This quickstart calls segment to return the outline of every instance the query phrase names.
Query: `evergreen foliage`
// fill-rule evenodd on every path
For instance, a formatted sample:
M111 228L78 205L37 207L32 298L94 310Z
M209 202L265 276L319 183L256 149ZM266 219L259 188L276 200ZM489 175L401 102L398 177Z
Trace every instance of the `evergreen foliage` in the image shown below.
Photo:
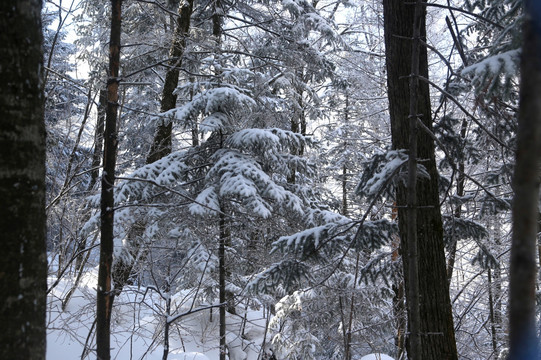
M227 341L257 348L278 359L356 359L369 352L382 351L398 356L400 344L393 341L404 313L400 293L403 279L394 190L406 177L407 151L391 150L383 36L381 25L381 4L358 1L330 1L281 0L232 2L228 0L195 2L181 59L169 58L180 1L127 2L124 10L121 57L118 166L115 175L115 262L130 268L117 290L146 293L142 299L158 299L153 306L159 325L152 348L164 342L166 324L180 308L178 297L192 309L219 304L220 243L224 243L225 284L228 315L245 323L247 308L262 307L268 320L265 344L255 344L247 333L227 333ZM448 18L456 38L438 28L447 11L430 12L428 42L432 48L430 78L445 91L432 97L434 127L429 137L435 141L449 287L452 296L459 357L488 358L505 347L505 284L507 271L509 212L513 194L510 184L515 144L522 10L519 0L468 0L462 6L473 18L451 9ZM77 41L73 45L65 31L55 32L57 12L44 9L45 53L53 55L46 83L48 238L51 263L52 292L67 305L89 268L95 267L100 195L90 189L96 100L106 78L109 1L83 1L76 17ZM172 152L147 165L147 157L158 127L172 127ZM180 64L175 107L160 112L162 86L175 59ZM80 61L91 68L85 82L73 77ZM62 292L54 287L65 277L72 276L73 289ZM420 158L417 169L421 180L431 179ZM126 311L128 304L117 303L114 308Z

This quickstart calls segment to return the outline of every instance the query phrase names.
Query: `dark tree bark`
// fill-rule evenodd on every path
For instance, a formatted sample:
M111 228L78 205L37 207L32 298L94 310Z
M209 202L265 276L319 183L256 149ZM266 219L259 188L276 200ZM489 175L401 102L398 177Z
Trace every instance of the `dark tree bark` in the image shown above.
M393 282L392 287L394 293L393 300L393 311L395 327L396 329L395 342L397 358L402 360L402 356L405 351L406 321L406 311L404 299L405 297L404 281L402 277L401 279L397 279ZM400 261L400 239L398 235L393 235L391 244L392 250L392 254L391 256L392 262ZM392 219L396 220L398 213L397 214L398 209L394 205L392 213Z
M178 12L178 16L175 21L176 26L170 51L169 69L166 74L162 94L160 109L161 113L172 109L176 106L177 96L173 93L178 84L179 74L182 59L190 26L190 20L193 10L193 0L185 0L179 5ZM157 126L152 145L146 160L147 164L152 163L171 153L172 149L172 123L165 121ZM114 265L114 279L116 292L120 293L125 285L129 282L132 275L134 265L133 262L126 262L119 258ZM145 228L144 221L138 221L132 228L128 235L129 244L131 248L127 250L130 251L133 258L138 258L141 247L139 239L144 232ZM168 5L173 6L176 1L170 1Z
M104 139L103 166L101 200L101 228L100 261L99 265L97 299L96 330L97 358L101 360L110 360L110 330L111 314L114 296L112 289L112 268L114 244L114 188L117 146L117 134L118 98L120 52L121 18L121 10L122 0L111 0L112 10L109 51L109 71L107 83L107 98L106 121Z
M94 138L94 149L92 157L91 179L88 187L88 191L91 191L97 182L99 174L99 167L101 163L102 154L103 150L103 137L104 133L105 121L107 102L107 90L100 90L99 96L98 111L97 121Z
M536 0L525 0L524 41L522 52L519 121L517 140L516 162L513 183L514 194L513 211L513 229L511 255L509 303L509 328L510 360L539 359L538 340L536 332L535 294L536 274L536 243L539 194L539 167L541 159L541 101L539 97L541 93L541 7Z
M2 203L0 210L0 225L2 249L2 259L0 263L0 293L2 297L0 304L0 359L45 359L45 324L47 263L45 241L46 237L45 192L45 132L43 112L44 98L42 76L43 62L41 12L42 0L0 1L0 196Z
M177 97L174 91L178 84L179 72L182 62L182 58L186 45L186 40L190 26L190 20L193 10L193 0L184 0L179 7L175 31L173 38L173 43L170 50L170 60L168 66L170 67L166 74L162 95L160 110L162 113L172 109L176 106ZM148 164L160 159L172 152L172 123L169 121L165 121L158 125L150 151L147 160Z
M451 248L449 252L449 257L447 263L447 279L450 287L456 259L456 254L458 242L458 239L454 238L452 243ZM465 191L465 178L464 174L465 168L465 159L461 158L458 165L458 173L456 189L456 193L458 197L464 196ZM460 135L462 139L466 139L467 124L468 126L466 119L463 119L461 126L461 130ZM455 209L454 214L455 218L460 218L462 215L462 205L458 205Z
M228 220L226 218L226 204L220 203L219 228L219 245L218 250L219 266L219 299L220 303L219 314L219 360L226 360L227 356L226 329L226 308L228 301L228 294L226 290L226 282L230 275L227 269L226 262L226 248L231 245L231 237ZM214 0L214 13L212 17L213 32L212 33L216 43L216 50L218 54L221 50L223 17L224 12L222 7L221 0ZM220 130L220 148L223 148L224 138L224 134ZM218 77L221 75L218 71L215 75Z
M300 87L297 88L296 105L296 109L291 116L290 125L290 129L293 133L297 133L302 135L306 135L306 115L304 109L303 93L304 93L303 89ZM290 165L290 174L288 175L287 182L291 184L295 184L297 180L297 169L296 165ZM293 146L291 150L291 155L295 155L302 156L304 153L304 145L300 144L302 145L297 146ZM304 72L301 68L301 70L296 71L296 76L300 79L304 79Z
M430 179L416 178L416 236L418 240L418 255L417 259L418 271L420 330L420 354L412 354L409 348L409 358L421 359L457 359L452 314L446 275L446 264L444 251L442 222L438 194L438 176L436 167L433 141L428 133L420 130L417 134L417 158L430 175ZM412 70L412 41L415 6L403 0L384 0L384 25L388 82L388 93L393 149L409 149L411 128L409 120L410 108L410 99L409 76ZM410 240L407 229L411 217L407 208L408 188L400 181L397 185L396 196L406 290L407 295L412 282L407 255L410 251ZM417 88L416 114L426 127L432 128L431 110L428 85L422 81ZM428 78L428 65L426 48L421 46L419 50L419 75ZM420 18L420 37L424 40L426 36L425 23L426 10L422 7Z
M219 223L219 246L218 250L219 268L219 300L221 305L219 309L219 335L220 351L219 360L226 360L226 302L227 302L226 295L226 281L227 273L225 261L225 248L230 239L229 228L228 230L225 215L223 215L224 208L222 205Z

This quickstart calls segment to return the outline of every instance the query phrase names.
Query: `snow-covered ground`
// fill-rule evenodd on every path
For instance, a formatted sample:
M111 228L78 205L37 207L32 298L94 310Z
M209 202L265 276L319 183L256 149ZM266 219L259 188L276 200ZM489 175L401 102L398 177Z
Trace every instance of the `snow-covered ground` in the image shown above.
M67 277L56 285L49 295L48 305L47 360L81 359L85 348L88 360L96 357L92 350L94 343L95 300L97 277L97 268L84 275L63 312L62 301L73 286L73 279ZM134 287L126 287L120 296L115 299L111 334L112 358L121 360L138 359L158 360L163 358L164 339L163 335L165 316L165 301L153 289L138 289ZM169 338L170 342L168 360L213 360L219 358L218 334L219 330L218 309L214 308L211 313L210 309L195 312L180 318L171 325ZM245 312L235 315L227 314L227 339L230 360L257 360L264 341L267 320L262 310L249 308ZM186 290L172 296L172 316L208 306L208 304L197 304ZM360 360L393 360L389 356L382 354L370 354ZM55 278L49 278L50 285L54 282ZM267 334L267 344L271 334ZM243 309L240 305L237 310Z

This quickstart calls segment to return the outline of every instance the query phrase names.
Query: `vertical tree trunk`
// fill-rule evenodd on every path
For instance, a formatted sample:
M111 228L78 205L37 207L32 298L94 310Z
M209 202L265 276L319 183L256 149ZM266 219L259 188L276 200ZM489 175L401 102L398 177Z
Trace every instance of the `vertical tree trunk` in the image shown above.
M179 7L175 31L173 37L173 42L170 51L169 69L166 74L162 95L160 110L162 113L172 109L176 106L177 95L173 93L178 84L179 72L182 62L182 58L186 45L186 40L190 26L190 20L193 10L193 0L183 0ZM172 152L172 123L168 120L164 120L157 127L153 142L147 160L147 164L151 163L162 158Z
M163 112L173 109L176 105L177 96L173 93L178 84L179 72L190 25L190 20L193 10L193 0L183 0L178 9L178 15L175 22L175 31L173 37L169 55L171 59L168 64L169 68L166 74L161 99L160 111ZM146 160L147 165L152 163L171 153L172 149L172 123L165 120L158 124L150 150ZM114 264L114 274L115 286L118 294L128 282L132 273L134 265L133 262L126 262L120 258ZM130 230L128 234L128 241L132 258L142 258L139 254L141 250L140 238L144 232L146 226L144 221L138 221ZM173 6L175 1L170 1L168 5Z
M352 345L353 323L353 319L355 315L355 297L356 285L358 282L360 263L360 254L361 253L357 252L356 257L355 274L350 302L349 316L348 321L347 329L345 335L345 349L344 360L352 360ZM345 324L342 325L345 326Z
M45 359L45 325L47 261L45 243L45 131L43 113L43 84L42 80L43 58L42 47L41 0L1 1L0 4L0 132L0 196L3 205L0 209L0 225L2 249L2 259L0 263L0 293L2 297L0 304L0 359Z
M447 279L450 287L455 264L458 239L454 238L452 243L451 248L449 252L449 257L447 263ZM458 197L463 197L464 195L465 178L464 174L465 168L465 160L463 156L459 162L458 166L457 187L456 193ZM464 118L461 124L461 130L460 135L463 140L466 138L467 122ZM458 205L455 209L454 214L455 218L460 218L462 215L462 205Z
M109 71L107 83L107 100L106 121L104 139L103 168L101 198L101 232L100 255L97 296L96 330L97 360L110 360L110 330L111 314L114 296L112 289L112 268L114 244L114 188L116 161L117 137L118 94L119 78L121 19L121 10L122 0L111 0L112 12L109 51Z
M457 359L451 307L447 283L442 224L438 193L438 175L436 167L433 141L427 133L421 131L417 135L417 157L430 175L430 179L418 178L416 182L416 215L417 219L416 234L418 241L418 263L420 329L421 333L420 340L421 354L412 354L417 359ZM391 121L393 149L408 149L410 145L410 125L408 119L410 112L410 93L408 77L411 73L412 46L411 41L415 7L402 0L384 0L384 24L389 105ZM407 206L408 188L399 182L396 194L406 290L408 295L412 281L407 256L410 251L410 240L406 225L410 222ZM419 83L416 114L428 128L432 129L429 89L427 83ZM428 77L428 65L426 48L421 46L419 50L419 74L424 77ZM425 11L423 7L420 18L420 35L423 40L426 36L425 23ZM411 359L411 347L408 352Z
M94 150L92 156L91 175L91 179L87 188L90 193L97 182L99 174L99 166L100 166L103 149L103 139L105 123L105 115L107 100L107 90L100 90L99 97L97 122L94 137ZM76 258L74 269L79 272L78 279L80 274L83 269L85 255L82 251L86 248L86 239L83 238L79 239L75 253L79 253ZM70 300L71 295L78 285L78 280L76 282L70 291L66 296L63 302L63 310Z
M225 254L226 245L230 244L230 234L225 214L226 209L223 203L220 204L219 227L219 247L218 251L219 265L219 300L221 305L219 309L219 360L226 360L227 347L226 340L226 308L227 304L226 287L226 282L227 274ZM212 21L213 29L212 33L216 43L216 51L219 56L221 48L222 26L223 8L220 0L214 0L214 13L212 17ZM220 148L223 148L224 135L220 130ZM217 72L216 77L221 75Z
M218 251L219 267L219 301L221 305L219 308L219 328L220 360L226 360L226 279L225 252L226 243L229 241L229 233L226 222L225 216L223 214L224 208L222 205L220 208L221 211L219 223L219 247Z
M347 159L345 159L342 168L342 176L341 180L342 184L342 216L348 216L348 205L347 168ZM349 92L346 92L345 96L345 106L344 121L346 126L345 131L344 138L345 136L344 144L344 148L347 152L349 138L350 134L349 133Z
M519 121L515 170L513 182L514 196L513 209L513 229L511 255L509 302L509 328L510 360L538 359L538 341L536 331L535 295L536 273L537 275L535 253L539 199L539 168L541 157L541 102L539 96L541 92L541 8L537 0L525 0L524 41L522 53Z
M498 354L497 351L498 346L497 341L497 334L495 316L495 305L493 292L493 288L492 273L490 267L487 271L488 280L489 302L489 315L491 326L491 334L492 346L493 350L492 353L495 358Z
M396 359L402 359L402 356L405 351L406 321L406 312L404 298L404 282L403 278L393 281L392 288L394 293L393 300L393 312L395 320L396 334L395 339L395 343L397 354ZM396 234L393 235L391 244L392 252L391 258L393 263L400 261L400 238ZM395 221L398 215L398 210L395 203L392 212L392 219Z
M295 133L306 135L306 118L304 110L303 97L303 89L299 87L298 92L297 101L297 105L298 109L292 115L290 122L290 130ZM297 168L296 165L290 165L290 174L288 175L287 182L291 184L295 184L297 180L296 177ZM304 155L304 145L299 146L293 146L291 150L292 155ZM296 74L299 79L303 79L303 71L299 70Z
M417 135L418 127L417 122L419 118L418 107L419 74L420 31L422 11L421 0L417 0L414 10L412 47L411 56L411 69L409 81L409 114L408 118L409 128L409 146L407 194L407 215L408 221L406 225L408 247L408 251L404 259L408 270L407 277L408 281L407 294L408 319L410 332L409 341L409 346L410 357L419 360L423 358L421 350L420 305L419 278L419 265L417 229L417 208L418 203L417 194L417 156L418 140Z
M163 292L165 295L165 302L164 331L164 340L162 360L167 360L168 358L170 344L169 340L170 330L170 325L169 318L171 315L171 277L170 279L171 273L171 267L169 262L168 267L167 276L164 287Z
M88 191L91 191L98 179L99 173L99 166L100 166L103 149L103 136L104 132L106 111L107 103L107 90L100 90L99 96L98 111L97 121L94 138L94 149L92 157L91 180L88 187Z

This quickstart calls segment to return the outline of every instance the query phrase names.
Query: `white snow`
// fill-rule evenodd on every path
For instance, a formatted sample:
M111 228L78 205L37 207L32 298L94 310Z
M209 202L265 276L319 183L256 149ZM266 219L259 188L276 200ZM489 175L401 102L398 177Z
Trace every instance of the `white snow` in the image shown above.
M130 286L125 288L121 295L115 298L112 321L111 340L111 358L119 360L137 359L154 360L163 359L163 340L164 300L151 289L139 289ZM95 301L97 282L97 267L89 271L83 278L65 310L61 310L61 301L73 284L73 278L66 277L50 293L48 299L47 326L47 359L52 360L80 359L91 328L95 318ZM205 310L182 317L171 325L168 360L210 360L219 358L218 332L219 328L218 311L214 308L213 319L210 321L210 310ZM243 332L241 328L242 316L227 315L227 335L229 356L230 360L256 360L263 341L266 320L261 311L248 308L246 312L247 321ZM186 299L185 294L173 294L173 315L188 312L191 300L180 303L178 299ZM92 350L87 354L86 359L95 359L95 332L89 339L89 346ZM53 276L49 278L49 286L57 279Z
M379 353L375 353L371 354L361 357L361 360L394 360L393 358L385 354Z

